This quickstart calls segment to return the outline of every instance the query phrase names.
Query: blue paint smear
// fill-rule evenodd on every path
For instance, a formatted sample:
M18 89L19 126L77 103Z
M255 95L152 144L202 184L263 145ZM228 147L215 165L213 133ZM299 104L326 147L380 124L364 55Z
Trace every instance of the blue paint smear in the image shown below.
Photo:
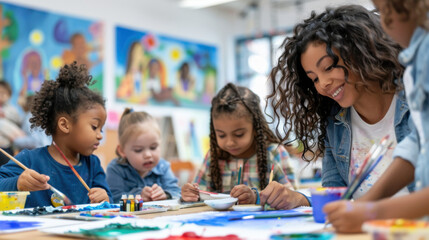
M271 224L273 226L280 225L289 222L292 217L295 220L300 217L307 214L300 211L290 210L277 210L273 211L258 211L252 212L240 211L218 212L215 214L209 214L193 218L194 219L181 220L178 222L187 223L193 223L197 225L204 226L250 226L263 228L267 225ZM282 218L249 219L243 220L235 220L231 221L231 219L244 217L249 215L262 216L283 215ZM312 216L310 212L307 216ZM305 218L302 219L305 221Z
M26 221L8 220L0 220L0 230L12 230L28 228L36 227L41 225L41 223L40 222L32 221Z

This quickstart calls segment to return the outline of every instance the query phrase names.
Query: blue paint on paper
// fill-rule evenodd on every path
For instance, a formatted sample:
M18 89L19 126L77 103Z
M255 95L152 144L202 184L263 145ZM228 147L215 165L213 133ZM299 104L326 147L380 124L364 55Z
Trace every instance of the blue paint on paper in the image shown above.
M12 230L23 229L27 228L31 228L36 227L41 225L41 223L40 222L32 221L27 221L9 220L0 220L0 229L1 231Z

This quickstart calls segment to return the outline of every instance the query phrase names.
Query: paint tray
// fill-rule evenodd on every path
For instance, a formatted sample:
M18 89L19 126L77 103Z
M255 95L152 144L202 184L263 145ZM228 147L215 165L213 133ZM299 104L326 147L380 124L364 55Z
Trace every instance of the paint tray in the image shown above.
M9 210L19 209L23 209L25 207L26 197L27 199L27 195L31 194L28 191L16 191L12 192L0 192L0 211Z

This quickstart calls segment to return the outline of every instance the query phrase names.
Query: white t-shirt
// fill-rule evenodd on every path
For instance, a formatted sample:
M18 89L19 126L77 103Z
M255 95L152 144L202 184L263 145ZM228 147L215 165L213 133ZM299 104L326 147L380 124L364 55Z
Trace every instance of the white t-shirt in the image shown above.
M357 199L364 195L369 189L377 181L392 162L393 161L392 156L393 150L397 144L394 126L394 120L397 97L395 94L388 111L382 120L374 124L368 124L362 119L353 107L351 107L352 143L351 155L349 173L349 182L350 184L357 170L362 164L367 154L374 143L379 143L381 139L387 135L389 135L389 140L393 141L392 147L388 149L383 158L369 175L362 183L353 196L354 199ZM406 187L396 194L399 195L403 195L409 193L408 189Z

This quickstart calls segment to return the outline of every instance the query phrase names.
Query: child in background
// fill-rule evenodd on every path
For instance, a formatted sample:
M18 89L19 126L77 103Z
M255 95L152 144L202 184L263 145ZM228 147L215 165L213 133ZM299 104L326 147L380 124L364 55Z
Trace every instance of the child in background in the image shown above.
M328 8L321 14L312 13L310 17L295 27L293 36L286 39L282 46L284 50L271 74L271 85L272 92L269 96L276 118L283 117L292 127L286 132L285 139L289 137L293 131L297 139L304 144L303 158L309 162L322 154L322 186L327 187L344 187L348 186L356 171L362 164L373 143L377 143L388 134L396 146L410 131L408 124L409 113L404 94L398 82L403 70L397 59L400 48L383 32L377 15L360 6L354 5L346 5L336 8ZM381 162L363 183L352 197L356 199L362 196L379 178L392 161L393 150L389 150ZM289 201L290 197L285 189L268 186L261 196L261 202L268 198ZM406 194L414 189L412 184L407 188L403 188L400 194Z
M429 62L429 21L427 17L429 13L429 0L373 0L375 5L379 11L383 28L388 34L404 48L399 56L399 60L406 68L403 78L407 100L410 106L411 117L415 127L411 133L404 140L399 143L394 152L395 160L386 172L364 197L355 202L343 201L336 202L325 206L324 210L328 218L338 232L359 232L364 221L372 219L405 218L413 219L426 216L426 221L429 215L429 207L427 203L429 198L429 150L429 128L427 122L429 118L429 74L428 70ZM416 183L416 191L410 195L394 198L388 198L414 179Z
M130 109L126 109L123 114L120 121L118 130L119 142L117 149L118 158L111 161L107 168L107 181L113 194L113 198L115 202L119 202L122 194L130 194L134 195L141 194L143 201L153 201L162 200L180 197L180 189L177 184L178 180L174 175L170 167L170 163L160 157L161 149L161 132L158 124L152 116L145 112L135 112Z
M25 99L25 101L20 103L22 108L25 113L21 128L25 133L27 135L20 137L16 138L13 143L14 147L15 148L20 151L24 149L29 149L29 150L50 145L52 142L52 137L46 135L44 131L39 127L33 128L32 130L30 120L32 117L30 110L34 100L34 95L30 94Z
M12 90L9 84L5 80L0 80L0 147L11 155L14 155L14 151L12 147L12 144L15 139L19 137L25 136L25 133L21 130L19 126L21 123L21 118L17 110L14 106L9 103L9 99L11 98L12 94ZM7 163L9 159L1 153L0 156L0 166Z
M97 203L110 200L111 194L106 182L105 175L98 158L92 154L97 148L102 138L101 131L106 119L106 113L104 105L104 99L98 94L88 88L92 79L84 65L78 67L76 62L60 69L58 79L44 81L40 90L35 96L31 111L33 116L30 120L32 128L41 127L47 135L51 135L54 141L90 188L89 193L75 175L54 145L50 145L32 150L23 150L15 158L30 169L24 170L11 160L0 168L0 191L29 191L33 192L27 197L25 207L47 206L51 204L51 196L52 192L48 190L50 184L65 194L74 204Z
M193 184L187 183L182 188L182 200L187 201L199 201L198 189L216 192L229 192L232 197L238 198L240 204L259 204L259 191L267 186L272 165L274 165L274 180L288 188L293 189L284 172L282 166L288 165L289 155L269 128L260 107L260 98L250 90L244 87L238 87L229 82L213 99L211 110L210 133L210 149L200 170ZM240 180L238 175L240 167L242 167L242 175Z

